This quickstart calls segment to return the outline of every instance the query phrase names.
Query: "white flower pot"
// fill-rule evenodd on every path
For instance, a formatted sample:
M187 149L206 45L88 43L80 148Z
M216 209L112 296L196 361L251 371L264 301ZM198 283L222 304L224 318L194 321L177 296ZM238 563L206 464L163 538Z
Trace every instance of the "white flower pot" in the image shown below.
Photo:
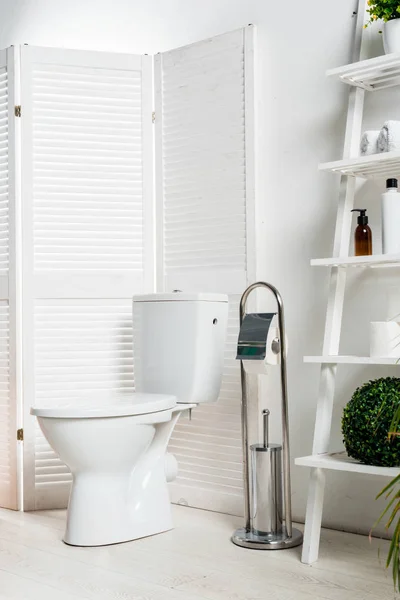
M383 42L385 54L400 53L400 18L391 20L384 24L383 31Z

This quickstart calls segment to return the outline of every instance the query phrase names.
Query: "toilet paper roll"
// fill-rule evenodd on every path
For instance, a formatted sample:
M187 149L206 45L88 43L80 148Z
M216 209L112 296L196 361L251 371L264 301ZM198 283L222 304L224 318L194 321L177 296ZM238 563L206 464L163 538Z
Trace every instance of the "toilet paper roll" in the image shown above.
M370 356L373 357L396 358L400 358L400 322L388 321L390 322L371 322L370 327Z
M277 347L273 340L279 340L279 328L271 326L269 330L267 338L266 351L266 357L262 360L242 360L246 373L253 374L268 374L270 367L280 364L280 352L275 353L273 349ZM287 341L286 339L286 350L287 348Z

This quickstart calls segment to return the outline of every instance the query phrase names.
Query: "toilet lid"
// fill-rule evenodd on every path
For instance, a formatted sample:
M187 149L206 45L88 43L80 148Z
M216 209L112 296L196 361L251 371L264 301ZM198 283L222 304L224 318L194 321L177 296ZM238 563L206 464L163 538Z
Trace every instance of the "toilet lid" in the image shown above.
M130 395L113 396L108 399L94 400L89 400L79 404L75 404L67 403L63 405L52 407L32 407L30 413L38 417L61 418L89 418L102 417L133 416L153 413L171 409L176 406L176 397L171 395L137 393Z

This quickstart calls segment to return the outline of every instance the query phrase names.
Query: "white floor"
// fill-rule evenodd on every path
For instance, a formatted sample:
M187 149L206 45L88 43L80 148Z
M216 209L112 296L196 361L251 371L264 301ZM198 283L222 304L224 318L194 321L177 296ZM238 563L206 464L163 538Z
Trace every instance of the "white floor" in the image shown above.
M87 598L99 600L202 600L306 600L312 599L347 600L378 600L393 599L394 595L390 576L377 556L380 547L382 557L386 554L388 543L374 540L371 545L366 537L324 530L319 562L311 567L300 564L299 549L270 552L250 551L233 546L229 540L232 530L241 524L241 520L234 517L181 507L174 507L175 531L130 543L99 548L73 548L61 543L65 511L49 511L23 514L0 509L0 599L53 600L72 600L78 598Z

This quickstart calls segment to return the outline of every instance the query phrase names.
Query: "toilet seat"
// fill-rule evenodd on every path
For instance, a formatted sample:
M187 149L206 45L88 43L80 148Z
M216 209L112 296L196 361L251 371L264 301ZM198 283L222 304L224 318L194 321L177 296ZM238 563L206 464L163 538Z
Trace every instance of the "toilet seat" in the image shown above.
M173 409L176 405L176 397L171 395L157 394L138 393L127 396L113 396L106 400L103 397L100 401L92 400L78 405L66 404L62 406L48 407L32 407L30 413L38 417L79 419L80 418L91 418L127 416L132 416L150 414Z

